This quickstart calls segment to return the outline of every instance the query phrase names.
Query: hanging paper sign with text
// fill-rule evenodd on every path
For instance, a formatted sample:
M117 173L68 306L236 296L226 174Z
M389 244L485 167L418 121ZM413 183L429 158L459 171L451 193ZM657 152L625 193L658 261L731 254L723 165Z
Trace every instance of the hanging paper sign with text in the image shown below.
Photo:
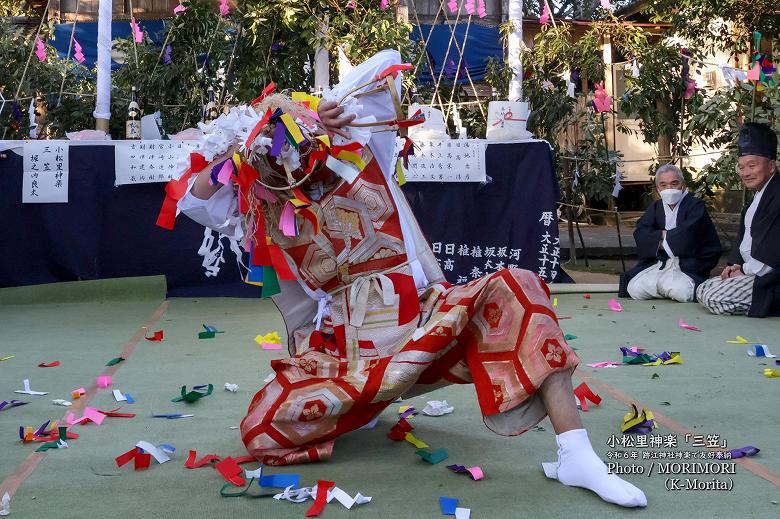
M150 140L115 141L115 185L137 184L159 182L167 182L172 179L176 179L189 167L189 154L197 149L197 143L192 141Z
M22 203L68 203L68 195L69 146L66 141L26 141L23 146L23 166Z
M475 139L415 139L414 144L414 154L408 154L408 168L404 175L407 182L485 182L486 176L485 159L486 141ZM396 153L403 148L403 139L398 139L396 143Z

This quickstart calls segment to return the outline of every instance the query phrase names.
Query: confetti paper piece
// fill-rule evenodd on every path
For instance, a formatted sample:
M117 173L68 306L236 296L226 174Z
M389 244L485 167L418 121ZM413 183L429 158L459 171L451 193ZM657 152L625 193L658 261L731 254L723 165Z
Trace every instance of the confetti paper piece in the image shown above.
M618 301L614 299L610 299L608 302L608 307L611 311L616 312L622 312L623 310L622 306Z
M116 389L113 392L114 397L117 402L124 401L130 404L136 403L132 396L128 393L122 393L120 390Z
M169 413L167 414L158 414L154 413L153 412L152 417L158 418L175 419L185 418L194 416L194 414Z
M372 497L368 496L364 496L360 493L358 493L353 497L338 487L333 487L328 493L327 502L329 503L334 499L335 499L346 508L349 510L355 505L365 504L371 502Z
M470 514L471 510L467 508L462 508L458 507L455 511L455 519L470 519Z
M78 63L82 64L85 60L84 53L83 55L83 50L79 42L74 38L73 40L74 46L74 58Z
M90 422L101 425L107 416L97 409L90 407L86 407L81 418L75 420L73 413L68 413L66 417L66 421L69 425L73 425L77 424L84 425Z
M738 335L737 335L735 339L726 341L727 343L736 344L747 344L749 341L743 337Z
M186 11L187 7L181 4L180 4L175 7L174 6L173 13L175 14L179 14Z
M423 441L416 438L411 432L407 432L404 437L405 440L413 445L419 449L425 449L429 447L429 445Z
M391 428L391 430L387 433L387 437L395 441L402 441L406 439L406 434L415 428L409 424L407 420L403 419L399 419L398 423Z
M737 449L730 450L732 460L743 457L750 457L755 455L759 453L761 450L753 446L748 446Z
M224 386L225 390L226 390L234 393L238 391L239 387L237 384L227 383L226 382Z
M335 486L333 482L330 481L318 480L316 487L316 495L314 503L305 514L305 517L317 517L322 511L327 503L328 491ZM383 0L385 3L387 0Z
M467 467L458 465L451 465L446 467L454 472L459 473L468 474L472 480L476 481L480 480L484 478L484 473L482 469L478 466L471 467Z
M150 466L151 458L151 454L143 452L140 448L135 447L114 459L118 467L121 467L130 461L134 459L134 471L146 469Z
M210 465L220 461L220 457L214 454L210 454L206 455L199 460L197 460L197 452L190 449L188 458L185 463L185 468L192 469L199 468L206 465Z
M584 381L578 386L574 390L574 394L577 398L579 400L582 411L587 412L588 408L587 402L588 400L597 406L602 402L602 398L594 393Z
M15 356L14 355L10 355L8 356L7 356L0 358L0 362L8 361L9 360L15 358Z
M209 385L194 386L192 391L188 392L186 390L186 386L181 386L181 395L171 400L171 402L177 402L184 401L188 403L192 403L204 397L212 394L213 390L213 384L207 384ZM205 388L207 391L200 391ZM243 482L242 484L238 486L243 486Z
M557 307L558 305L558 298L556 297L554 298L552 303L553 307Z
M422 459L431 464L436 464L448 458L448 452L445 448L440 448L433 452L423 449L416 451L416 455L420 456Z
M408 419L418 414L417 409L413 406L400 406L398 412L399 410L399 418L404 419Z
M599 362L587 364L588 367L597 368L615 368L621 364L617 364L619 363L608 361L604 361L606 362Z
M72 406L72 402L66 401L68 400L58 399L54 399L53 401L52 399L52 404L61 406L68 407Z
M635 404L632 404L632 410L624 415L621 430L624 434L638 434L645 435L650 433L657 425L654 421L653 413L644 409L639 410Z
M96 379L96 383L97 387L102 388L108 388L111 384L112 386L112 377L109 375L99 375Z
M56 367L60 365L60 361L54 361L50 363L45 363L43 362L38 364L38 367L43 368Z
M756 344L746 351L749 356L759 357L774 358L778 356L771 353L767 345L763 344Z
M219 333L224 333L224 331L221 331L216 328L216 327L205 324L202 325L206 332Z
M702 330L696 326L695 325L687 324L682 318L678 318L678 325L680 328L689 330L693 331L697 331L701 332Z
M176 449L172 446L167 444L163 444L156 446L144 440L137 442L136 447L151 455L158 463L162 464L170 460L168 454L172 454Z
M131 23L130 21L132 33L135 43L142 43L144 35L143 36L143 31L140 27L136 21L134 17L131 17Z
M763 373L765 377L770 378L776 378L780 377L780 370L773 369L769 368L765 368Z
M227 481L237 486L244 486L246 483L245 479L240 475L244 472L234 458L229 456L214 465L214 467L223 477Z
M298 488L300 485L300 474L272 474L270 475L261 475L259 479L259 484L261 487L276 488Z
M585 299L590 299L592 298L591 294L584 294L583 297Z
M126 413L118 412L122 407L118 408L107 411L97 410L102 413L107 417L120 418L132 418L137 415L133 413Z
M260 345L262 349L281 349L281 338L278 333L279 332L274 331L263 335L257 335L255 338L255 342ZM279 347L277 348L271 345L279 345Z
M71 391L71 394L72 398L77 399L86 394L86 390L82 386L82 388L75 389Z
M122 357L117 357L112 359L106 363L106 366L112 366L120 363L125 361L126 359Z
M0 404L0 411L1 411L15 407L28 404L30 402L19 401L21 400L15 400L7 401L3 400Z
M212 339L216 337L216 333L214 332L205 331L203 332L199 332L198 335L198 339Z
M441 496L439 499L440 508L443 515L455 515L456 508L459 501L458 499Z
M644 366L652 366L676 364L685 364L679 352L662 352L654 361L641 364Z
M6 491L0 500L0 516L6 516L10 514L10 495Z
M164 340L164 332L163 330L159 330L155 332L154 332L152 336L153 337L145 337L146 340L155 342L159 342Z
M29 379L23 379L23 389L13 391L18 394L25 394L33 396L40 396L48 394L48 392L35 391L30 388L30 384Z
M574 340L578 338L576 335L570 334L565 334L564 336L564 340L569 341Z
M435 400L431 401L428 401L426 405L422 410L423 414L429 416L433 416L437 417L452 413L454 411L454 407L449 405L446 400L440 401Z
M35 53L40 62L46 61L47 56L45 46L42 40L37 36L36 37L35 43L36 49Z

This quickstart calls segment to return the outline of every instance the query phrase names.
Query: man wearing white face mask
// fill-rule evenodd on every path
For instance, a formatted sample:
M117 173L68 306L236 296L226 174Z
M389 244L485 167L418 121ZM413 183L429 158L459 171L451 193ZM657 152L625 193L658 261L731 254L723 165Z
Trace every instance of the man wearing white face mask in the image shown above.
M619 296L642 300L658 298L668 298L680 302L695 301L695 287L706 280L711 270L716 266L721 253L720 241L703 201L688 193L682 172L671 163L658 168L655 178L657 190L661 198L650 206L638 222L634 235L640 260L634 268L621 275Z

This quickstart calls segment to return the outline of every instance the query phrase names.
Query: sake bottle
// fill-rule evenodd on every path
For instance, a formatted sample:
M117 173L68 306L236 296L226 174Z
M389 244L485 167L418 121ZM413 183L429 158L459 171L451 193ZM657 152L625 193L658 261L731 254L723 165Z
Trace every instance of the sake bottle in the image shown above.
M139 140L141 137L141 117L136 88L134 85L131 91L131 99L128 108L128 113L126 123L126 133L125 138L128 140Z

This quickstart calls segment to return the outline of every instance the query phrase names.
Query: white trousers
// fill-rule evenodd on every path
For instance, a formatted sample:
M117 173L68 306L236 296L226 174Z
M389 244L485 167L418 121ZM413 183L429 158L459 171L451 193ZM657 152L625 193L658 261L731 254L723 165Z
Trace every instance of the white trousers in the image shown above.
M661 298L666 298L681 302L689 302L694 301L694 293L695 284L693 280L680 269L678 257L667 260L665 267L661 268L661 262L642 271L629 281L627 288L629 295L634 299L641 300Z

